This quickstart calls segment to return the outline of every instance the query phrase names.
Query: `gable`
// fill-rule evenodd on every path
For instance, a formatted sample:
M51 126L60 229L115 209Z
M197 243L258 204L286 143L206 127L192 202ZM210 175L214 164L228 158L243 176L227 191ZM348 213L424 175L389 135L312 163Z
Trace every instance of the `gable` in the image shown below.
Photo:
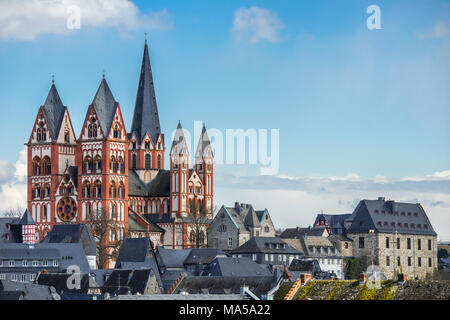
M76 139L75 135L71 121L67 108L66 107L62 120L57 138L57 143L67 143L74 144L76 143ZM68 141L66 141L66 133L68 136Z
M42 108L42 106L39 110L37 115L35 121L28 143L48 143L52 142L52 139L48 123ZM45 140L42 134L43 130L45 130ZM39 133L38 129L40 129L40 136L37 134Z

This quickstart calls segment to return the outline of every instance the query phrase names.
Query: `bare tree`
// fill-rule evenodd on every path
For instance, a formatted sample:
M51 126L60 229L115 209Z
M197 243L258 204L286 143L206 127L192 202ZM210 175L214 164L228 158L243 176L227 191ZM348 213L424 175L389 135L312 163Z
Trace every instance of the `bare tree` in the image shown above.
M15 208L11 207L4 212L2 214L3 217L12 217L10 218L16 217L21 218L26 209L22 206L19 204L17 204L17 205Z
M98 268L101 269L105 268L111 260L115 261L117 258L119 249L127 235L124 233L122 237L119 236L122 223L109 218L108 211L102 208L94 211L87 215L85 222L85 224L89 226L96 242L97 255L96 259Z
M190 205L190 214L189 216L191 224L192 229L189 235L190 243L195 242L194 248L201 248L206 247L207 234L205 234L206 230L205 226L210 225L211 219L207 217L207 211L203 203L196 201L192 201Z

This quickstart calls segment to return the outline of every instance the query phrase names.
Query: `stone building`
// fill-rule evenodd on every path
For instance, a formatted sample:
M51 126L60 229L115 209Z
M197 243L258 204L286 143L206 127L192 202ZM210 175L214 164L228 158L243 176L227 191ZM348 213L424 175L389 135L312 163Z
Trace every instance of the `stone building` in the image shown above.
M222 206L216 215L208 230L208 246L228 251L237 248L253 237L275 237L275 229L268 210L255 210L251 204L245 204L236 202L234 207L228 207Z
M352 214L352 223L345 233L347 237L353 240L353 252L355 257L367 257L369 264L373 263L379 266L387 278L395 278L396 274L401 273L406 274L408 278L423 278L432 274L437 267L437 236L422 206L418 203L400 203L380 197L376 200L361 200Z

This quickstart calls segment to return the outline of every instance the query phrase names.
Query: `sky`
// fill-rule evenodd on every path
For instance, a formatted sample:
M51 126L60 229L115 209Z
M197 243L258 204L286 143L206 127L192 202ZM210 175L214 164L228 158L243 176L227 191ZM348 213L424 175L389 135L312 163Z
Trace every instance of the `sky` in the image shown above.
M30 134L39 106L44 104L53 77L64 105L68 106L75 132L79 134L87 109L93 98L104 73L115 98L120 104L127 128L131 125L145 35L148 40L161 126L166 135L166 147L170 149L170 137L179 120L186 129L192 131L196 120L205 122L208 129L256 129L279 130L279 171L269 176L259 174L259 165L217 165L215 173L215 204L232 206L235 201L251 203L258 209L269 208L277 227L311 225L318 212L351 213L360 199L373 199L381 196L399 201L418 202L423 204L441 240L450 240L450 0L370 0L263 1L259 0L205 1L58 0L1 0L0 5L0 135L0 209L23 203L25 194L26 155L23 150ZM371 4L380 7L381 29L369 30L367 9ZM80 29L68 29L74 5L80 9Z

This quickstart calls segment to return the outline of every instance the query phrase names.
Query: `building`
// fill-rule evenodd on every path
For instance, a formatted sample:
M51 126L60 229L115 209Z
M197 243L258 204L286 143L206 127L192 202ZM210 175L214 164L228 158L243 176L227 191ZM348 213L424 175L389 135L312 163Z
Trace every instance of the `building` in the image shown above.
M402 203L380 197L376 200L361 200L352 214L351 224L345 231L347 237L353 240L354 257L366 257L369 264L374 263L379 266L387 278L395 278L398 273L406 274L408 278L423 278L432 274L437 267L437 236L422 206L418 203Z
M275 237L275 228L268 210L255 210L251 204L245 204L236 202L234 207L228 207L222 206L216 215L208 230L208 246L220 249L226 251L232 250L240 246L253 237Z
M21 218L13 217L0 217L0 243L19 243L34 244L36 239L35 223L29 211L27 209Z
M229 252L230 255L235 258L239 258L246 257L260 264L269 264L275 266L279 266L290 265L291 261L300 257L301 253L289 245L281 239L276 237L254 237L239 247Z
M202 274L203 276L212 277L250 277L255 276L268 277L272 276L272 272L265 265L259 264L255 262L248 258L221 257L213 260L204 270Z
M80 243L82 246L90 267L90 269L96 269L96 242L90 230L86 225L82 224L65 224L61 225L54 225L52 229L44 238L40 243Z
M162 239L162 245L173 248L187 248L193 245L191 235L193 220L200 214L212 220L213 200L213 156L209 138L204 125L195 154L194 168L189 168L189 152L180 122L170 152L170 170L164 170L165 148L164 135L161 130L147 43L146 41L144 51L132 123L127 132L120 105L115 99L104 76L92 101L88 107L81 131L77 137L73 128L68 108L64 105L53 82L44 104L39 108L29 139L26 144L28 155L28 207L36 224L37 235L41 239L57 224L81 223L100 212L116 226L109 232L106 243L117 242L125 238L129 230L129 209L140 215L151 215L150 221L134 217L133 223L143 225L142 231L148 229L146 222L155 222L162 230L151 227L152 236ZM209 220L205 220L201 225L204 241ZM140 232L134 224L132 232Z
M352 219L352 214L326 214L320 213L322 214L318 214L314 223L314 227L325 227L330 235L333 234L345 234L346 229L351 225Z
M58 273L64 273L71 269L83 273L89 273L90 269L81 243L39 243L35 245L19 243L2 243L0 246L0 280L7 280L21 282L34 282L39 272Z
M52 287L30 283L23 283L14 281L2 280L0 278L0 300L60 300L60 296L57 294L56 290Z

